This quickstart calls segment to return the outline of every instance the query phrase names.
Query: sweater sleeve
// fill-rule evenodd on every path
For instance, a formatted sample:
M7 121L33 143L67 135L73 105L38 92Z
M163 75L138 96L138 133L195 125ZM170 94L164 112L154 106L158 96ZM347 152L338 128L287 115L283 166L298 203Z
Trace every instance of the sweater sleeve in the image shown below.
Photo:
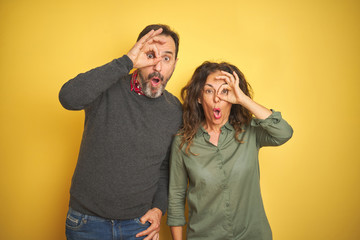
M257 144L259 147L268 146L278 146L283 144L291 138L293 134L293 130L291 126L282 118L281 113L271 110L273 112L268 118L263 120L259 119L253 119L251 123L251 127L255 127Z
M170 150L168 150L168 152L160 167L160 176L156 192L155 193L152 204L152 208L159 208L162 212L163 216L164 215L167 209L168 199L168 191L169 171L169 160Z
M62 87L59 94L59 99L63 107L69 110L79 110L83 109L88 105L92 103L96 99L105 91L118 81L122 77L128 74L133 67L133 63L127 55L125 55L120 58L115 59L109 63L91 70L85 73L81 73L74 78L65 83Z
M188 182L188 177L185 165L184 164L182 151L179 149L179 137L175 137L178 141L174 141L172 148L171 156L170 161L170 169L169 192L169 203L167 219L167 224L170 226L182 226L186 224L185 211L186 194Z

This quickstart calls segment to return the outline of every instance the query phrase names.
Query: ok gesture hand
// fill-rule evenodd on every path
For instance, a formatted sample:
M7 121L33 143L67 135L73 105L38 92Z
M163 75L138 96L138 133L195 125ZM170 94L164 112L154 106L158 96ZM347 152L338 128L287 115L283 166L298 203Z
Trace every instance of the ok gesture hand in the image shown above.
M160 32L164 29L161 28L157 30L156 31L152 30L142 37L132 48L127 54L128 57L132 60L134 69L135 68L140 68L155 65L159 62L161 61L160 53L159 52L155 44L155 43L160 44L164 44L164 42L157 38L155 37L162 33Z
M225 71L221 71L222 75L216 77L216 79L220 79L224 80L227 84L222 85L218 90L217 95L220 99L229 102L233 104L241 104L243 100L243 99L247 97L240 88L239 85L239 78L235 71L231 74Z

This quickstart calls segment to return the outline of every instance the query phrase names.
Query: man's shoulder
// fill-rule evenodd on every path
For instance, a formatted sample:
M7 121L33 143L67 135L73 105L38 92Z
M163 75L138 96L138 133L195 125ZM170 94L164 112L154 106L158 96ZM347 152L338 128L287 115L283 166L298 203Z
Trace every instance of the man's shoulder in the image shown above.
M171 105L175 108L179 108L181 112L181 107L182 105L178 98L174 95L166 90L165 89L163 93L165 101L171 106Z

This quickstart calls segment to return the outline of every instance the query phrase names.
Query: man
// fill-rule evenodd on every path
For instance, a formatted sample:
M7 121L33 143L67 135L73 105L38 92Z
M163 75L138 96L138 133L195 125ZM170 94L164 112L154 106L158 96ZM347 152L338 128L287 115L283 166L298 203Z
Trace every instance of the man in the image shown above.
M165 25L149 25L140 34L137 42L127 54L102 66L81 74L64 84L59 95L60 101L64 108L71 110L85 110L85 123L83 136L77 164L72 180L69 209L66 222L66 233L67 239L159 239L160 221L167 208L168 180L168 161L171 142L181 123L181 105L178 99L164 89L174 70L177 60L179 37ZM129 76L129 71L133 68L137 69Z

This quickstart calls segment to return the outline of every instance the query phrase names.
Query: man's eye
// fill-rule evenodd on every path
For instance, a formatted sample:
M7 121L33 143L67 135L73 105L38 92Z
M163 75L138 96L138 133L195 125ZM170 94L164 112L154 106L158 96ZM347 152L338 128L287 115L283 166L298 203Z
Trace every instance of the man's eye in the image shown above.
M153 59L154 57L155 56L151 53L148 53L147 56L148 58Z
M170 57L164 57L165 62L166 61L170 61Z

